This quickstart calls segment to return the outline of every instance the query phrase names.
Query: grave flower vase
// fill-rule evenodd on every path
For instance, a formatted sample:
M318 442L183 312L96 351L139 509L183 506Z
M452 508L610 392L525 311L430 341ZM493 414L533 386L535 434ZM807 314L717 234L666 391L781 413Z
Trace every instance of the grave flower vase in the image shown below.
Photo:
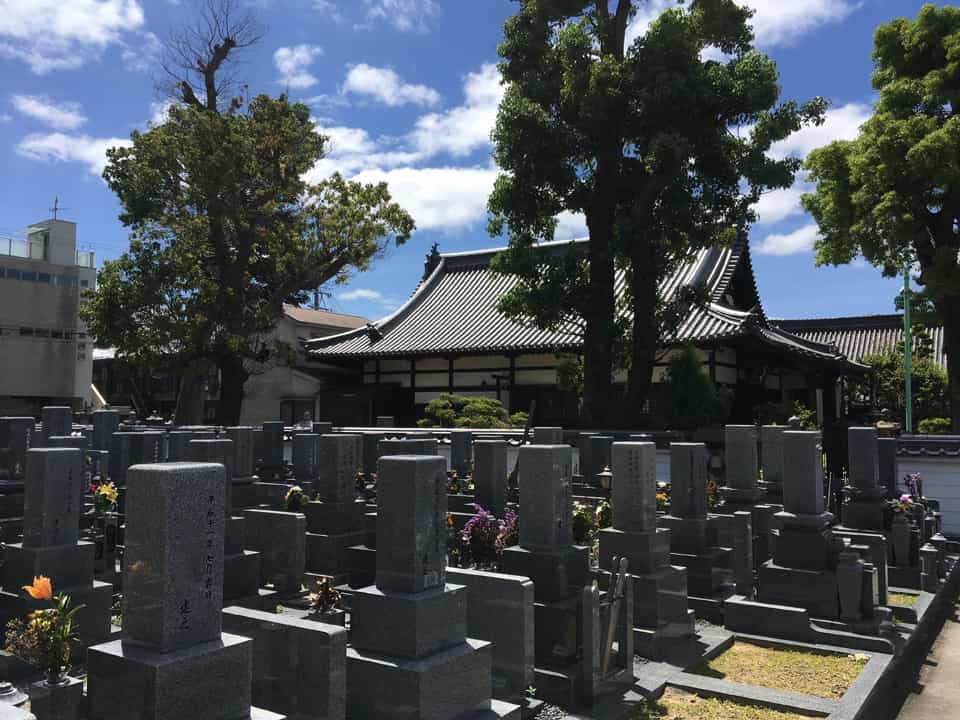
M59 674L54 678L49 678L32 684L29 688L29 694L31 702L31 711L38 720L79 720L83 689L83 684L81 680L67 676L64 672Z

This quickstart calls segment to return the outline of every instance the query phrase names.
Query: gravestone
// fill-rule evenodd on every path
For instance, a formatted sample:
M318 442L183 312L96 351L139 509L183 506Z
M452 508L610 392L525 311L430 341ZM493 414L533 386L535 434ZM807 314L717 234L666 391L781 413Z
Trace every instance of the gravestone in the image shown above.
M184 462L193 460L190 444L195 438L194 431L176 430L167 433L167 462Z
M111 481L119 488L126 486L127 469L135 463L134 452L134 439L136 432L114 432L111 438L111 447L108 460L108 474Z
M80 450L71 448L35 448L28 451L27 459L22 543L4 544L4 565L2 569L2 592L0 596L0 614L4 622L37 607L36 602L28 598L20 587L32 584L34 577L43 576L52 579L55 593L63 592L71 596L74 606L84 605L77 616L81 643L87 644L104 641L109 636L112 585L94 580L94 543L79 540L80 517L83 512L81 483L82 471L82 455Z
M844 528L883 531L884 498L888 488L879 486L879 459L877 430L872 427L850 427L848 431L848 482L844 489L847 501L843 505L841 518Z
M92 476L91 469L92 465L88 450L89 441L87 437L78 435L70 435L66 436L50 436L47 440L46 446L53 448L73 448L81 451L81 472L78 478L80 489L81 499L88 489L92 481Z
M33 417L9 417L0 417L0 480L13 481L20 481L24 478L27 451L33 446L35 422Z
M584 482L592 483L596 480L596 476L606 468L610 467L611 459L611 447L615 438L607 435L590 434L586 436L581 450L580 467Z
M501 440L487 440L474 443L474 470L473 477L475 492L475 502L482 507L490 511L497 517L502 517L507 501L507 482L508 470L507 455L508 443Z
M774 513L778 508L765 503L767 491L758 484L758 466L757 427L752 425L726 425L725 430L725 484L719 489L724 501L714 508L716 514L733 515L737 512L750 512L753 535L753 554L755 564L759 565L770 557L774 526Z
M260 553L260 585L271 584L277 592L287 594L301 591L306 559L305 550L306 516L301 513L268 510L246 509L244 513L244 531L246 548Z
M294 480L306 493L310 494L315 488L320 462L319 454L320 436L312 433L299 433L293 436L292 445L292 460Z
M829 619L851 619L851 605L855 606L857 618L873 617L872 596L868 597L861 589L873 583L873 570L848 555L846 543L831 530L832 515L825 511L821 436L819 432L805 431L786 431L783 436L784 446L784 466L783 511L776 514L782 526L773 550L773 557L759 567L757 599L764 603L795 606L807 610L813 617ZM853 589L860 589L851 600L847 580L853 578Z
M198 716L209 720L237 720L241 718L279 718L283 717L251 708L252 640L223 633L221 615L226 479L222 464L171 463L160 465L135 465L129 471L123 618L125 638L90 648L87 656L88 720L177 720Z
M333 434L333 423L328 421L314 421L311 425L311 433L320 436L318 435Z
M669 514L658 518L658 526L670 529L671 563L687 568L687 582L688 602L699 617L714 621L721 620L724 601L735 592L731 570L733 548L721 544L719 516L708 515L707 484L709 480L709 452L703 443L670 443L670 471L671 493Z
M613 498L613 526L599 531L599 555L601 568L614 572L613 558L626 558L631 575L634 607L633 623L635 652L645 657L659 658L665 641L694 635L694 614L688 609L686 569L670 565L670 529L657 527L656 508L656 444L651 442L619 442L612 444Z
M42 437L45 445L51 436L66 436L72 434L73 423L72 414L72 408L64 406L46 406L41 409L41 417Z
M883 488L888 499L894 499L900 496L899 481L897 469L897 438L878 438L878 477L879 485Z
M223 610L223 626L225 632L251 638L253 642L252 700L257 706L305 720L344 720L346 700L346 659L347 631L342 627L326 624L310 619L240 607L228 607Z
M419 439L383 439L378 442L378 452L380 458L384 456L415 455L438 455L438 444L436 439L432 438L421 438Z
M469 430L451 430L450 434L451 448L451 469L457 473L460 478L466 477L470 472L473 459L473 433Z
M349 717L455 718L485 711L492 718L519 718L519 707L491 700L491 643L466 638L467 588L445 583L446 545L446 465L443 457L389 456L381 458L378 485L379 514L375 585L357 590L352 599L351 647L347 651L347 713Z
M766 499L770 502L777 503L781 502L783 490L783 475L784 471L783 448L783 432L787 430L789 426L779 425L766 425L761 427L761 450L763 481L763 486L766 491Z
M379 445L380 441L386 438L386 434L377 432L362 432L362 439L363 451L362 458L362 471L366 474L376 473L377 469L377 461L379 457Z
M260 471L260 479L267 482L284 479L285 475L284 450L284 423L279 421L267 421L262 424L262 434L260 440L262 448Z
M317 481L317 501L307 503L304 509L307 524L306 543L306 566L309 571L331 577L340 582L349 569L349 547L363 544L365 503L355 499L356 478L362 455L362 439L361 435L327 434L318 438L319 474Z
M254 447L254 428L238 426L225 429L226 435L234 444L234 457L233 502L235 508L246 508L256 506L258 502L257 493L254 483L255 456Z
M118 412L114 410L97 410L92 415L92 425L93 429L92 444L92 449L100 451L109 451L111 447L111 440L113 433L119 430L120 417Z

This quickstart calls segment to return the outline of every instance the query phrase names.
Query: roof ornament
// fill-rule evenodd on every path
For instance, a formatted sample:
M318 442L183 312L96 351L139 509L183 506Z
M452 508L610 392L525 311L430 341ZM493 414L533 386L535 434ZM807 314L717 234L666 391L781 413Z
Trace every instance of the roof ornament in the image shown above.
M425 256L424 271L422 281L426 281L440 263L442 258L439 249L438 243L434 242L429 253Z
M375 343L383 338L383 333L377 326L372 323L368 323L365 327L364 331L370 339L371 343Z

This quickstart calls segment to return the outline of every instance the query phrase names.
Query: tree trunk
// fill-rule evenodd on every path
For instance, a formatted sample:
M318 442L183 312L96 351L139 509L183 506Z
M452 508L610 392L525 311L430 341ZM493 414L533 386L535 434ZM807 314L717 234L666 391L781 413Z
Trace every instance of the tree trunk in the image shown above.
M179 426L190 425L199 425L203 423L203 408L204 404L203 377L199 365L194 365L187 368L183 373L181 379L174 419L174 423Z
M218 365L220 377L217 416L217 424L227 427L239 425L244 393L244 385L249 376L242 359L236 355L230 354L219 358Z
M629 372L625 406L627 421L632 428L641 429L648 417L645 411L649 397L659 341L655 312L657 305L657 272L651 242L638 238L631 246L631 286L633 319L632 324L631 361Z
M947 358L948 392L949 396L950 412L953 433L960 434L960 296L951 296L936 304L938 312L943 321L944 327L944 348Z
M612 245L612 212L609 222L606 218L592 223L588 220L590 231L589 298L583 313L585 324L583 350L583 386L582 423L588 427L598 427L611 426L615 418L612 391L613 341L613 325L615 317L614 283L615 275Z

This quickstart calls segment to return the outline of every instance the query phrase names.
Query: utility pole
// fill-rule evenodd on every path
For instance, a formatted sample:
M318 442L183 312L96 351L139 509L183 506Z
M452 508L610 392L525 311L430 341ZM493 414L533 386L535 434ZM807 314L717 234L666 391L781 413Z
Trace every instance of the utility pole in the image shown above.
M906 264L904 271L904 287L903 294L904 316L904 371L905 393L905 430L908 434L913 432L912 401L911 340L910 299L910 265Z

